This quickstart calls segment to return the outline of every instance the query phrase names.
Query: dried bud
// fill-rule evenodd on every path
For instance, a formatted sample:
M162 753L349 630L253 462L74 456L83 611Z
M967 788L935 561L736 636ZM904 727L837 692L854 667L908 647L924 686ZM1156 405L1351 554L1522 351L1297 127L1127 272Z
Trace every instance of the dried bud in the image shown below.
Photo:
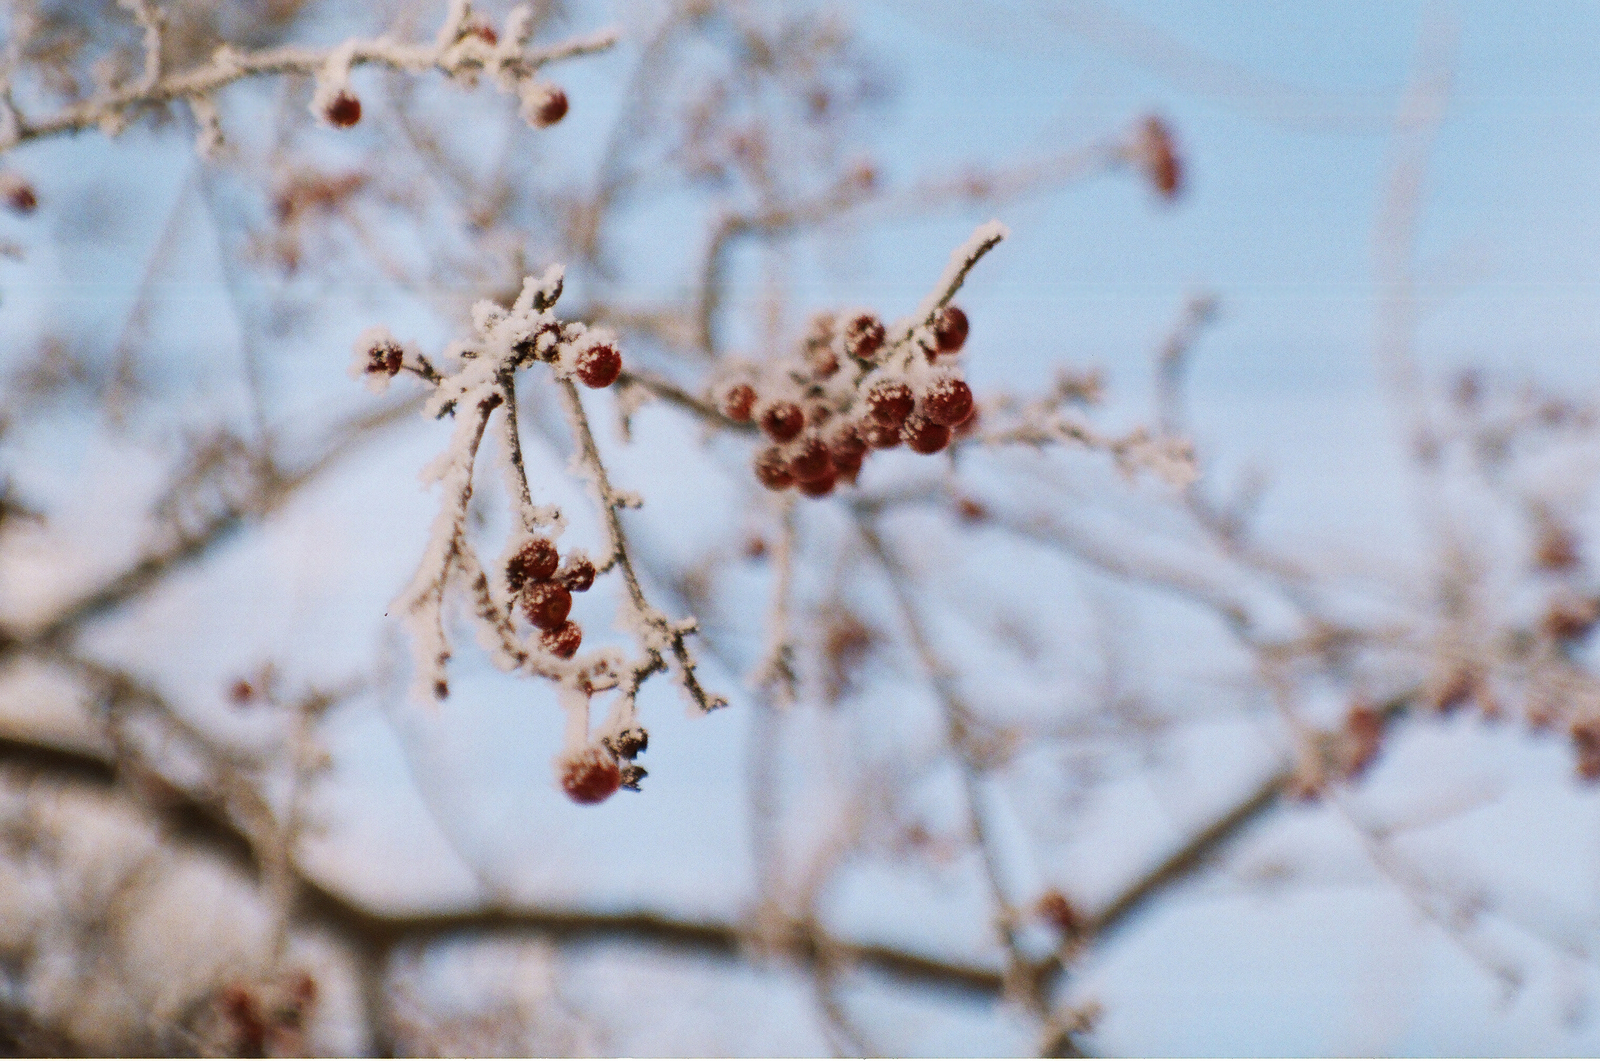
M1070 939L1074 939L1086 933L1089 928L1089 921L1079 909L1058 890L1052 889L1041 895L1034 906L1038 916L1051 925L1064 936Z
M348 128L358 123L362 115L362 107L358 98L350 92L341 90L324 106L323 115L329 124L342 128Z
M399 373L403 364L403 352L401 347L391 339L380 339L369 348L367 361L364 371L369 374L393 377Z
M1588 635L1600 619L1600 601L1593 597L1580 596L1570 592L1562 592L1555 595L1550 601L1542 621L1542 629L1552 639L1560 641L1577 641Z
M620 375L622 367L621 355L614 344L601 343L586 348L577 355L576 374L581 382L589 387L598 389L610 386Z
M527 583L547 580L556 572L559 561L558 553L554 544L547 538L537 538L526 543L508 560L506 570L506 582L512 592L520 592Z
M852 356L865 361L871 360L882 348L886 337L884 325L878 318L870 314L860 314L851 319L845 326L845 347Z
M1600 720L1589 719L1576 721L1571 725L1570 734L1577 757L1577 771L1581 779L1588 781L1600 780Z
M627 763L620 766L620 787L627 790L636 792L640 791L640 784L647 775L647 771L642 767L632 763Z
M934 335L938 353L953 353L961 350L967 338L969 330L969 321L964 311L953 305L947 305L936 316L933 322Z
M614 794L621 785L622 778L619 764L613 755L602 747L592 746L563 756L558 762L561 786L566 795L576 803L590 805L602 802Z

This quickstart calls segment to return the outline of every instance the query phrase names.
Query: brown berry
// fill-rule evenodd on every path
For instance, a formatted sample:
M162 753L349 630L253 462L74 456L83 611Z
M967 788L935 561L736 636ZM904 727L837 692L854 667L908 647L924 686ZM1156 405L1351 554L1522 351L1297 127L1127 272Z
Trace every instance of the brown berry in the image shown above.
M870 314L860 314L849 321L845 328L845 340L846 348L851 355L861 360L870 360L882 349L886 336L884 325L878 318Z
M906 420L902 428L902 436L904 440L913 451L923 454L931 454L941 451L948 443L952 433L949 427L934 422L922 414L914 414Z
M886 424L873 420L869 420L861 425L860 429L864 439L872 449L891 449L900 445L902 441L899 426Z
M724 416L733 421L741 423L748 422L752 419L752 411L757 399L756 390L748 383L741 382L733 385L725 390L719 403L720 410Z
M527 583L547 580L556 572L559 561L558 553L554 544L547 538L536 538L526 543L507 561L506 574L507 585L512 592L520 592Z
M534 124L541 128L549 127L561 121L568 114L569 102L564 90L555 86L550 86L543 99L533 110Z
M908 385L900 381L890 380L877 383L867 394L865 400L868 413L878 423L891 427L900 427L913 411L915 404L914 394Z
M529 583L523 590L522 604L524 615L531 624L545 631L558 629L566 620L572 605L571 592L558 583L546 581Z
M585 592L592 587L597 572L594 564L586 557L569 557L556 576L557 581L571 592Z
M362 113L361 103L357 97L347 91L341 91L324 107L324 116L329 123L339 128L348 128L358 123Z
M971 389L963 380L950 376L939 376L929 387L923 396L922 407L927 418L937 424L951 426L961 423L971 415L973 400Z
M829 477L834 474L833 464L829 447L817 433L811 432L804 436L793 448L789 458L789 468L794 477L803 484Z
M621 373L622 361L620 353L614 345L609 343L601 343L586 348L577 355L575 372L580 381L590 388L605 388L615 382Z
M780 491L793 484L793 476L780 450L774 446L761 450L754 459L753 466L756 476L763 486L771 490Z
M936 316L933 323L934 335L938 353L957 353L963 346L969 333L969 322L966 314L960 308L953 305L947 305Z
M768 404L760 414L760 427L775 442L786 442L796 437L804 427L804 417L800 408L793 402L782 400Z
M571 659L576 653L582 642L582 631L580 626L569 619L556 628L544 631L540 638L541 645L552 654L562 659Z
M615 757L602 747L592 746L564 756L559 762L562 790L575 802L588 805L600 803L616 792L622 783L621 770Z
M832 492L836 483L836 475L830 470L826 476L811 480L800 481L797 487L800 492L811 497L823 497Z

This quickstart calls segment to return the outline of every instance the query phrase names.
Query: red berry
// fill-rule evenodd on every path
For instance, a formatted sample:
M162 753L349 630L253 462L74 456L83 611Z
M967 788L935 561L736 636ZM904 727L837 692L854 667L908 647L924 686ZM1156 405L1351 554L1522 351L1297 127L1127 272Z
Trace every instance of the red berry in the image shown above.
M359 99L349 92L341 91L325 106L324 116L329 123L337 127L348 128L358 123L361 117L362 109Z
M886 336L885 328L881 321L871 314L860 314L849 321L845 328L845 338L846 348L852 356L862 360L870 360L883 346Z
M973 399L970 387L962 380L952 376L941 376L934 380L923 396L923 412L935 423L947 426L953 426L967 419L972 411Z
M721 413L732 421L743 423L751 420L753 408L757 399L756 391L750 384L741 382L729 387L723 394L719 404Z
M934 422L921 414L915 414L908 418L902 428L903 439L913 451L924 454L931 454L942 450L949 442L951 435L950 427Z
M867 394L865 400L867 410L872 419L885 426L899 427L913 411L916 399L909 386L902 382L891 380L879 382Z
M554 655L563 659L570 659L575 655L582 642L582 631L580 625L568 619L558 627L543 632L540 639L542 646Z
M1144 123L1139 140L1139 152L1148 177L1159 193L1168 200L1174 198L1182 191L1183 175L1183 165L1170 130L1160 118L1151 116Z
M793 484L793 476L780 450L774 446L761 450L755 458L753 465L756 476L763 486L771 490L780 491Z
M804 427L804 417L800 408L793 402L780 400L769 404L760 414L760 426L771 439L777 442L786 442L796 437Z
M598 746L592 746L564 756L559 762L561 773L561 787L569 798L580 804L597 804L610 797L621 785L621 771L618 762L610 752Z
M529 583L524 589L522 603L524 615L531 624L545 631L559 629L566 620L572 604L571 592L560 584L546 581Z
M598 389L610 386L620 375L622 364L621 354L614 345L609 343L601 343L586 348L578 354L576 362L576 374L581 382L589 387Z
M938 352L949 353L959 351L966 341L969 330L969 321L964 311L953 305L946 305L935 318L933 324L934 335Z
M20 214L29 214L37 210L38 200L35 190L27 180L14 173L0 173L0 192L4 197L6 205L13 211Z
M980 425L980 416L978 408L974 403L965 419L953 426L953 437L964 438L973 434Z
M550 578L556 571L559 559L556 547L548 538L537 538L526 543L507 561L506 578L508 587L514 592L519 592L528 582L539 582Z
M593 563L585 557L569 558L555 577L570 592L584 592L592 587L596 574L596 569Z
M815 379L826 379L834 375L840 366L837 356L830 347L820 347L808 351L807 360Z
M858 425L845 421L841 421L826 432L826 438L836 465L842 459L859 458L866 452L868 445Z
M851 456L834 456L834 468L837 478L853 484L858 476L864 461L864 454L858 454Z
M827 405L819 400L807 404L804 410L804 416L806 425L813 428L818 427L827 422L833 416L833 410Z
M567 96L560 87L550 86L544 98L533 110L534 124L541 128L549 127L561 121L568 112L569 105Z
M900 445L902 440L899 426L886 424L876 421L867 421L861 425L860 429L864 439L872 449L891 449Z
M833 476L833 464L829 448L819 435L813 432L806 435L793 448L789 460L789 468L795 479L799 480L803 487L806 483Z
M832 492L836 483L836 475L831 471L825 476L817 479L801 481L798 485L799 492L811 497L823 497Z

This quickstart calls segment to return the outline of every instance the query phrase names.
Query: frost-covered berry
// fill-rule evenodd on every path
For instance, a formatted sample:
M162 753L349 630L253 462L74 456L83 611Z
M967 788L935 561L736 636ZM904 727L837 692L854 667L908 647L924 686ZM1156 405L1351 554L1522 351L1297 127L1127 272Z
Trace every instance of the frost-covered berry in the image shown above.
M332 125L342 128L348 128L358 123L362 114L362 107L358 97L346 91L339 91L325 106L323 112L325 119Z
M763 449L756 456L753 463L753 468L757 478L769 490L780 491L792 485L794 480L788 464L780 450L776 446Z
M540 638L541 645L555 656L564 659L570 659L575 655L582 642L582 631L580 625L568 619L556 628L544 631Z
M972 413L973 397L970 388L963 380L952 376L940 376L933 381L923 395L922 408L927 417L936 424L952 426L962 422Z
M804 417L800 408L793 402L782 400L768 404L760 413L760 427L775 442L786 442L796 437L804 427Z
M899 427L913 411L915 398L911 388L905 383L895 380L878 382L866 395L865 402L868 413L873 420L886 426Z
M969 321L964 311L953 305L946 305L935 318L933 324L934 335L939 353L952 353L960 350L966 341L969 330Z
M813 401L806 405L803 413L806 426L812 428L819 427L831 419L834 411L825 403L820 401Z
M592 587L596 574L596 567L587 557L569 557L556 576L557 581L572 592L584 592Z
M587 386L596 389L610 386L621 375L622 357L614 344L601 343L586 348L578 354L575 369L578 379Z
M868 444L857 424L842 420L829 427L824 436L827 442L836 465L843 459L847 461L853 458L859 459L865 454Z
M952 433L949 427L934 422L924 415L917 413L908 418L901 429L903 439L913 451L923 454L931 454L941 451L948 443Z
M748 422L752 419L752 413L757 397L754 387L748 383L741 382L728 387L723 393L719 402L719 408L723 415L730 420L741 423Z
M526 543L507 561L506 580L511 592L520 592L527 583L548 580L555 572L559 562L558 552L554 544L547 538L536 538Z
M570 799L581 804L597 804L608 798L618 790L622 782L621 770L616 758L607 750L597 745L564 755L558 762L562 789Z
M878 318L870 314L860 314L848 321L844 331L846 348L851 355L861 360L871 360L883 347L886 335L884 326Z
M803 484L834 475L832 458L829 447L817 433L811 432L801 438L792 449L789 458L789 468L794 477Z
M890 425L873 420L869 420L861 425L860 430L863 438L872 449L891 449L900 445L902 440L899 425Z
M831 471L826 475L816 479L800 481L797 485L798 490L807 496L814 497L823 497L832 492L836 483L836 475Z
M567 114L569 107L568 97L560 87L551 85L547 88L542 98L532 105L530 112L531 123L538 127L546 128L560 122Z
M369 349L365 372L369 374L392 377L398 374L403 364L403 352L400 346L391 339L386 338L377 340Z
M572 605L572 594L563 586L555 582L541 581L528 584L523 591L522 604L524 615L532 625L546 631L558 629L566 620Z

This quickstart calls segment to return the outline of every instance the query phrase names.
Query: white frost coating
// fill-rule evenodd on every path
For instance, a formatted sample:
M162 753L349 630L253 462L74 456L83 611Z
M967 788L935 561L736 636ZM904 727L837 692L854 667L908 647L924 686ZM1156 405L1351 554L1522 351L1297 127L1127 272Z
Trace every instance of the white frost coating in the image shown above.
M329 124L328 109L339 95L350 90L349 75L359 41L352 39L332 49L317 74L315 88L308 109L321 123Z

